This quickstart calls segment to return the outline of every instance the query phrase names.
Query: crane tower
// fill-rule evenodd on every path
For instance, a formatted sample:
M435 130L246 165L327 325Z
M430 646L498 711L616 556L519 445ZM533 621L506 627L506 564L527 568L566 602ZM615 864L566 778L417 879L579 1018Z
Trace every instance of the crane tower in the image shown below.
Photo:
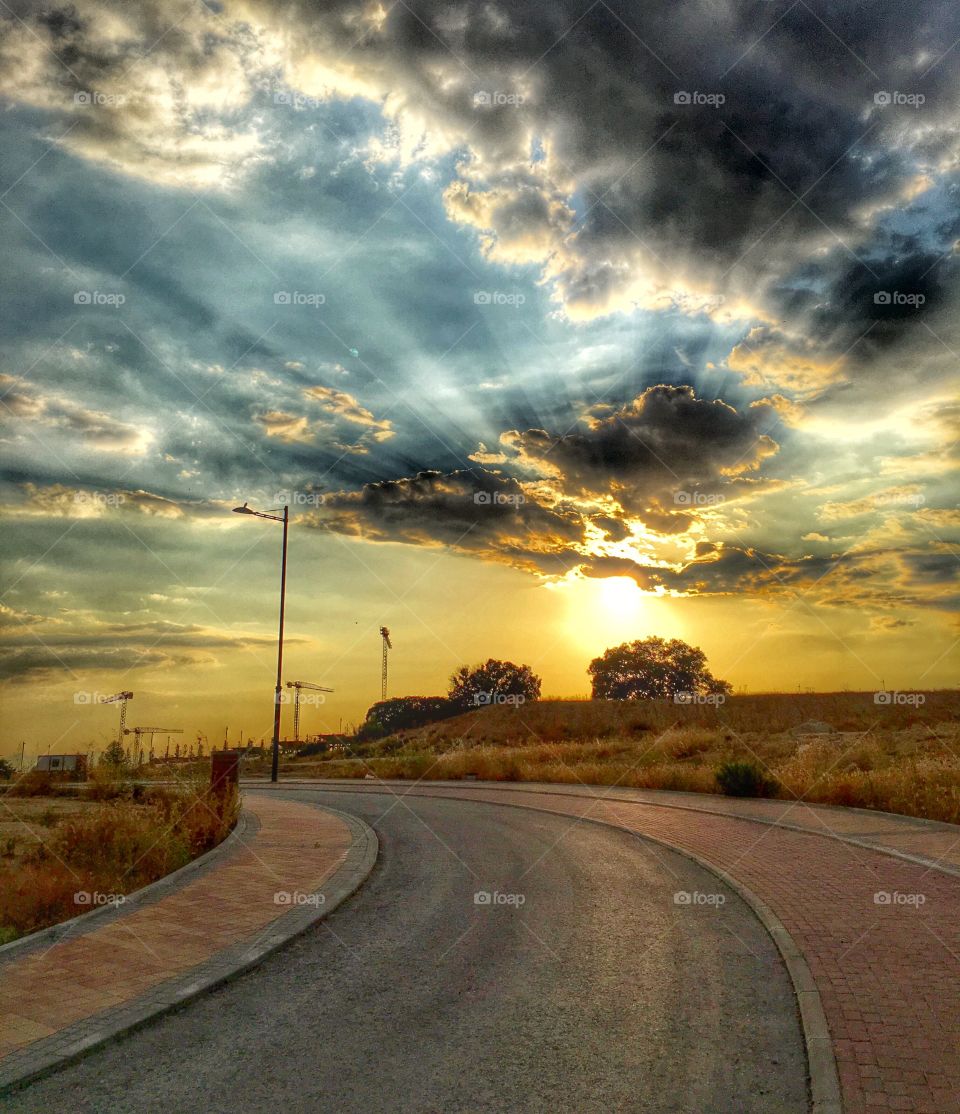
M388 651L392 650L392 646L389 629L386 626L380 626L380 633L382 640L382 659L381 682L381 699L386 701L387 693L388 669Z

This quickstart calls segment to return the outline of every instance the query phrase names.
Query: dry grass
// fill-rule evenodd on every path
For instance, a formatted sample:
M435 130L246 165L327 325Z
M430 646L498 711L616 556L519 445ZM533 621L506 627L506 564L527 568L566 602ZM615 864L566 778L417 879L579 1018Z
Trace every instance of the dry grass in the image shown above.
M283 763L283 772L303 776L450 779L470 777L487 780L562 782L717 793L716 771L727 762L750 762L775 783L778 797L882 810L960 823L960 692L932 693L921 707L875 705L871 693L732 698L721 708L694 708L657 702L634 703L545 701L516 710L498 706L355 748L360 757L294 760ZM839 729L836 734L817 737L790 732L808 720L824 720Z
M140 792L138 802L124 794L106 804L33 799L29 803L37 809L43 804L55 814L49 823L38 813L39 824L28 824L30 839L22 854L0 860L0 943L80 914L92 906L77 902L76 893L122 895L155 881L222 841L233 827L240 809L236 793L223 800L211 796L204 784L187 791L169 791L160 787ZM2 801L5 811L16 807L16 802Z

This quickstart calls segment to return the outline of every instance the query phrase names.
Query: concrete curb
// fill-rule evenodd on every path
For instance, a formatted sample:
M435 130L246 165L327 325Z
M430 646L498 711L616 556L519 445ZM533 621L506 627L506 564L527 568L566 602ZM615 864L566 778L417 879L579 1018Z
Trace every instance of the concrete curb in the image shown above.
M845 843L960 878L960 869L932 858L831 831L807 827L771 818L741 814L701 805L651 801L605 793L577 793L555 788L563 783L466 781L462 780L412 781L393 779L350 779L356 782L356 787L338 779L318 779L314 782L285 785L285 791L314 790L326 785L331 789L359 792L377 785L385 786L390 792L405 786L422 790L425 785L456 790L468 787L509 792L539 792L582 800L602 800L695 812L770 826ZM960 825L891 813L808 802L801 802L812 807L859 814L869 818L883 817L898 822L950 833L960 840ZM714 795L682 792L684 796L695 799ZM585 789L602 791L606 786L584 785ZM660 792L679 793L683 791L640 790L651 794Z
M786 928L770 907L729 874L689 850L614 822L591 817L580 817L581 821L623 832L686 857L716 877L740 897L755 914L772 939L783 960L794 989L807 1057L812 1114L844 1114L838 1074L832 1041L818 989L805 958ZM456 799L481 804L530 810L553 816L566 815L539 806L508 802L492 802L464 796L453 798L449 795L421 791L418 795L441 799ZM577 794L558 794L572 797Z
M374 831L362 820L338 810L316 805L342 819L351 830L352 842L342 864L315 893L322 902L293 909L267 925L264 931L223 951L186 972L159 984L146 994L132 1001L82 1020L9 1056L0 1066L0 1097L85 1056L94 1050L177 1009L196 998L254 968L264 959L331 913L356 892L371 872L378 856L379 844Z
M21 955L52 947L67 937L76 938L100 926L102 922L119 919L141 906L150 904L216 866L219 859L234 853L245 836L254 834L260 828L256 816L248 811L242 811L232 831L221 843L178 869L152 883L125 896L124 902L118 906L105 906L88 911L68 920L19 938L0 947L0 965Z

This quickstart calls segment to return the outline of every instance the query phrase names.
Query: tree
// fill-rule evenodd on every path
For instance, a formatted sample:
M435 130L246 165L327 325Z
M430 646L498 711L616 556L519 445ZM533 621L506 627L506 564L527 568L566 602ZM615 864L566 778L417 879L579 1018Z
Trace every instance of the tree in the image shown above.
M471 707L499 703L519 703L540 698L541 681L528 665L517 665L511 662L488 659L486 663L472 668L464 665L452 675L450 681L449 698L461 711Z
M127 765L126 755L122 743L118 740L113 740L106 748L100 758L101 763L121 769Z
M457 714L458 710L447 698L439 696L408 696L377 702L368 710L364 724L358 734L363 739L381 737L405 729L423 726Z
M8 781L13 775L14 769L11 763L5 759L0 759L0 780Z
M668 698L678 693L697 694L724 694L732 691L732 686L724 681L715 679L707 668L705 654L698 648L677 639L666 641L656 636L611 648L590 663L588 670L592 680L592 695L594 699L645 699Z

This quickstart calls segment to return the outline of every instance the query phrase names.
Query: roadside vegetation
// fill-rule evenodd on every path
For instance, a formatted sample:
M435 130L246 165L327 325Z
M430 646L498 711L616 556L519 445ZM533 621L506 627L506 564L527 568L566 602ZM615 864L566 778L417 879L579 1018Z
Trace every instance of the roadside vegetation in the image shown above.
M221 842L234 826L240 807L235 793L221 797L211 794L205 780L185 781L175 788L135 785L121 768L101 763L86 786L69 785L33 771L11 782L0 798L0 944L80 914L117 899L172 872Z
M420 728L401 731L381 739L354 742L348 752L284 761L282 771L292 776L507 780L576 783L777 798L876 809L960 824L960 692L924 692L923 703L878 705L872 693L729 695L722 704L685 705L666 700L551 700L487 707Z

